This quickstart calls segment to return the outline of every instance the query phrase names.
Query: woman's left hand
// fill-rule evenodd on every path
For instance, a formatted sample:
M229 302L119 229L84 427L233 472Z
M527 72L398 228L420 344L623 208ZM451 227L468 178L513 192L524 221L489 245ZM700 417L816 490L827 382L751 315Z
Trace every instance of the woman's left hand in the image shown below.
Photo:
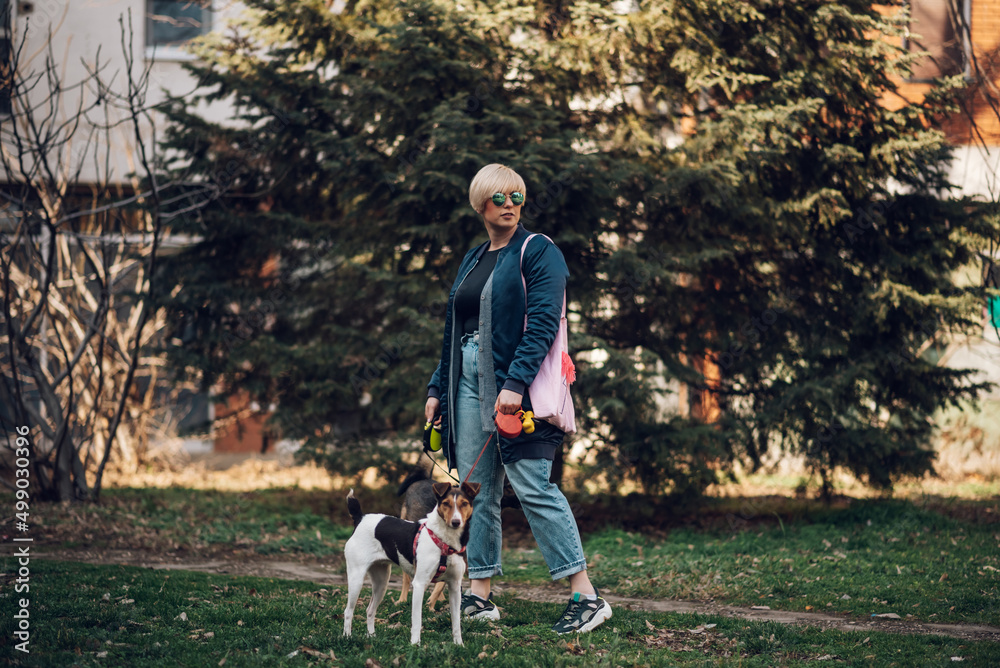
M500 391L495 406L495 412L505 414L513 414L521 409L521 405L522 395L505 389Z

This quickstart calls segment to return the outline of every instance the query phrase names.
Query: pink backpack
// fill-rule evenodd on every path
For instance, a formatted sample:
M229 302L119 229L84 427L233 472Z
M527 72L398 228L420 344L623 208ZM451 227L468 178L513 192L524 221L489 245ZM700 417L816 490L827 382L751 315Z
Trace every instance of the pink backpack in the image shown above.
M560 322L557 335L537 374L527 390L535 418L548 422L568 434L576 433L575 412L569 386L576 380L575 366L568 353L568 340L566 310L566 295L564 291ZM551 243L551 239L544 235L530 234L521 248L521 276L525 294L525 306L527 310L527 289L523 271L523 258L526 247L533 237L542 236ZM524 330L528 325L526 312L525 317Z

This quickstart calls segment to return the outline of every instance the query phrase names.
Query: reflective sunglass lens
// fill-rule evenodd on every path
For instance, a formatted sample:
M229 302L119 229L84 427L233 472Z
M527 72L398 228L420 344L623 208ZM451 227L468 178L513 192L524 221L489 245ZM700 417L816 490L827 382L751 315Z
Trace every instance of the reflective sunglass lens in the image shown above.
M503 193L499 192L494 194L491 198L494 204L498 206L503 206L506 201L507 196ZM525 197L523 193L519 192L513 192L510 196L511 202L515 205L519 205L523 204Z

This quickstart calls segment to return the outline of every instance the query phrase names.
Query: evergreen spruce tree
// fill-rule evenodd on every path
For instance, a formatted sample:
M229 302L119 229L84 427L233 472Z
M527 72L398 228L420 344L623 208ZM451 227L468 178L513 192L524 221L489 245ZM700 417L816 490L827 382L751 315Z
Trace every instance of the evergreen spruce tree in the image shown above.
M336 430L348 415L362 416L358 437L390 436L421 421L425 385L439 357L444 304L461 256L486 235L467 202L467 184L480 166L497 160L516 168L529 182L525 224L556 239L570 264L571 345L579 361L578 412L610 484L631 476L648 491L700 491L739 460L758 467L769 452L802 453L828 490L837 468L879 487L932 468L929 416L936 408L978 394L966 372L939 368L921 355L943 335L977 325L979 290L955 288L950 274L973 260L976 241L994 234L967 202L947 200L947 145L932 124L947 108L947 84L927 100L891 109L884 104L907 57L890 40L900 26L862 1L652 0L629 9L582 2L350 2L336 15L318 0L251 1L245 25L202 47L203 64L191 66L215 99L231 100L241 114L234 124L208 123L195 111L199 98L175 100L168 106L177 169L190 174L192 198L211 202L183 227L200 242L171 259L179 364L225 392L243 391L276 410L271 422L285 437L305 439L311 452L334 450L338 468L349 472L352 440ZM670 381L690 387L691 410L665 411Z
M611 200L610 188L592 185L602 170L598 159L572 150L582 138L565 115L545 102L545 89L532 87L527 61L508 45L517 24L478 26L473 16L428 1L351 3L338 15L317 0L290 3L254 1L242 27L202 46L203 65L190 66L210 92L203 100L229 99L241 113L237 124L209 124L196 114L197 99L174 99L166 110L174 128L168 144L179 153L175 167L200 182L190 197L212 199L182 230L199 238L199 243L172 258L166 270L181 287L172 298L182 345L173 351L174 362L225 393L248 392L262 406L276 407L270 422L284 437L306 440L309 453L334 452L333 468L356 471L356 442L415 428L422 420L426 386L440 356L445 306L451 282L465 251L487 238L481 220L468 205L467 185L482 166L497 161L514 167L530 183L524 221L554 238L577 269L596 235L600 202ZM383 450L364 448L365 461Z
M589 43L620 43L613 62L593 62L593 71L606 72L590 95L631 82L637 104L623 105L602 120L609 143L633 156L641 167L619 192L635 208L607 226L616 241L601 266L610 281L586 307L590 331L618 350L641 351L646 357L635 374L619 361L612 382L596 401L615 402L615 420L602 463L622 462L651 488L666 482L696 490L737 459L758 468L768 453L803 453L829 496L833 472L840 469L877 488L890 488L899 475L922 475L933 468L931 413L983 389L969 380L970 371L939 368L924 354L948 336L980 328L981 287L957 288L952 273L976 261L977 245L996 234L972 202L949 200L948 145L933 125L956 108L949 99L959 81L945 81L921 103L900 102L896 86L911 57L898 48L904 17L883 15L866 2L761 2L649 2ZM661 419L648 402L634 401L632 392L656 389L633 381L659 368L693 388L720 414L714 420L702 409L701 420ZM674 147L657 139L665 128L676 129L683 140Z

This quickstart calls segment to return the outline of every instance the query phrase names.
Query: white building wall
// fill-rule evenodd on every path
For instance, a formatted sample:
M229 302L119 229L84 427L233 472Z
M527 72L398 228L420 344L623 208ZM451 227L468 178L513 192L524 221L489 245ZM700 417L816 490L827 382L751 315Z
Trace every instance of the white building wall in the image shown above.
M976 197L984 201L1000 201L1000 147L994 146L963 145L956 147L949 180L959 188L954 195ZM984 327L981 336L954 343L945 364L952 368L976 368L981 372L974 380L992 382L999 385L994 391L984 396L988 402L1000 402L1000 343L984 306L983 315ZM1000 404L993 403L988 410L996 410ZM978 276L971 279L976 281L981 280ZM994 260L1000 262L1000 256Z
M164 89L174 94L191 93L196 87L196 81L180 66L192 56L178 48L162 48L155 51L146 48L146 0L40 0L32 3L13 2L13 48L21 48L19 69L23 76L43 72L47 58L51 58L65 87L71 87L88 78L88 68L92 69L100 62L105 77L112 82L110 88L123 92L125 88L127 64L122 42L124 25L126 46L131 41L132 70L136 79L151 62L149 94L145 105L150 106L164 99ZM128 174L137 168L135 157L136 143L129 126L125 125L112 133L110 140L111 183L126 182ZM97 91L92 87L71 89L64 93L57 110L60 119L71 118L81 103L86 107L96 99ZM212 0L212 30L220 30L243 10L243 4L230 0ZM75 134L78 138L69 149L72 159L64 161L74 167L84 151L84 139L89 128L85 125ZM231 115L227 104L218 104L203 111L210 120L224 120ZM92 183L100 176L93 164L86 164L77 182ZM31 94L35 104L44 99L48 87L41 86ZM102 106L90 111L88 115L95 123L104 121ZM153 128L147 122L143 126L143 136L148 140L153 137ZM112 118L124 118L122 111L114 110ZM128 34L130 13L132 33Z
M979 196L988 201L1000 200L1000 146L985 147L974 145L962 145L955 148L953 161L950 171L950 180L961 189L954 194L962 196Z

